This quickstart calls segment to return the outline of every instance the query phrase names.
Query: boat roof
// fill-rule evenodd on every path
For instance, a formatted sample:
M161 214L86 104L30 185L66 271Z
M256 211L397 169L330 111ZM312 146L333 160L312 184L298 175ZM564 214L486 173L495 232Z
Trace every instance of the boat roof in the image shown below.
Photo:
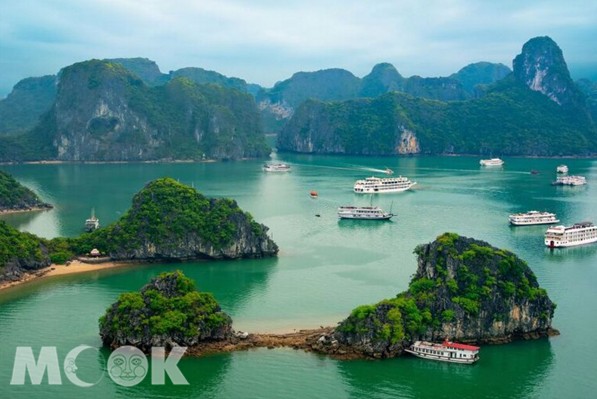
M451 348L465 350L476 351L480 349L480 347L466 344L458 343L451 342L446 340L443 343L444 346Z
M376 207L370 206L340 206L339 209L351 209L349 210L357 209L372 210L376 210L380 209L379 207L375 206Z

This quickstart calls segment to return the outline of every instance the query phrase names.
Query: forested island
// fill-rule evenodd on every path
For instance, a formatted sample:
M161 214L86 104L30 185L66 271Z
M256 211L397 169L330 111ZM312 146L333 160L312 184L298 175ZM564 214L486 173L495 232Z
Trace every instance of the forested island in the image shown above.
M79 256L85 256L95 249L112 261L146 262L161 261L177 261L203 259L231 259L276 256L279 247L267 236L268 227L254 221L250 214L241 210L235 201L225 198L217 199L205 197L194 189L169 178L161 178L150 182L134 196L131 208L116 222L100 229L72 238L59 237L49 240L27 233L21 233L0 220L0 280L19 280L25 273L43 268L52 263L62 264Z
M447 338L469 343L486 344L506 343L516 339L533 339L559 334L550 326L556 306L550 299L544 289L539 287L535 275L525 262L509 251L496 248L485 242L445 232L433 242L417 246L418 268L406 291L376 304L359 306L335 328L330 327L287 334L253 334L233 332L231 318L223 313L211 295L200 301L202 294L195 292L193 282L178 272L160 275L138 293L122 294L100 319L100 335L107 346L130 344L147 351L151 342L170 346L190 346L190 353L198 355L207 353L263 347L287 346L322 353L341 358L387 358L400 356L404 349L417 340L440 341ZM175 304L186 303L183 307Z

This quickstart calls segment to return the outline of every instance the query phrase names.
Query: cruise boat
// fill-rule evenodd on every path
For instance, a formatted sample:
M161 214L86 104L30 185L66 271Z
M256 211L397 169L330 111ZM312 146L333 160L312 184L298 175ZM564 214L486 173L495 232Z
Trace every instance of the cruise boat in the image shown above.
M384 212L381 208L377 207L369 206L360 207L356 206L340 206L338 209L338 217L341 219L348 219L371 220L387 220L391 219L394 215L392 213Z
M90 218L86 219L85 224L85 231L90 232L95 230L99 228L99 220L95 215L94 210L92 210L92 214L91 214Z
M558 223L559 221L554 213L535 211L537 210L532 210L525 213L518 213L509 215L509 222L513 225L519 226L524 225L534 225L547 224Z
M450 362L455 363L471 364L479 360L478 352L480 348L476 346L457 343L446 340L441 343L432 343L424 341L417 341L408 348L403 350L418 357L433 360Z
M584 176L577 176L571 175L573 176L561 176L557 177L556 181L552 182L552 185L565 185L574 186L583 185L587 184L586 179Z
M483 166L502 166L504 163L504 161L499 158L492 158L490 159L486 159L480 160L480 165Z
M363 180L357 180L354 185L353 189L355 193L377 193L400 192L410 189L417 182L412 182L406 177L399 176L399 177L382 178L374 177L369 177Z
M558 167L557 165L556 172L559 173L564 173L562 174L568 173L568 169L567 165L559 165Z
M287 172L291 170L290 166L284 163L267 163L263 166L263 170L269 172Z
M581 222L568 227L562 226L555 226L547 229L545 235L545 245L551 248L562 247L568 247L591 243L597 242L597 227L591 222Z

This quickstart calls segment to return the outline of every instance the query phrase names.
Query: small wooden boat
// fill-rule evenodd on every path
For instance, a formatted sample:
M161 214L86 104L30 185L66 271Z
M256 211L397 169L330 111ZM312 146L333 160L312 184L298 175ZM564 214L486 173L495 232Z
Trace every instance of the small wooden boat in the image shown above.
M315 199L318 198L318 194L317 191L310 191L310 194L309 194L311 198Z

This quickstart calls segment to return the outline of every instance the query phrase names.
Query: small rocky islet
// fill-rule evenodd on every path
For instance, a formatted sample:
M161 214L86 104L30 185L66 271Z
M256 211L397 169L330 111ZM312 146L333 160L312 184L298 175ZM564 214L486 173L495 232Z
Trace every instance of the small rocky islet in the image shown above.
M209 295L209 301L196 302L186 299L193 284L179 272L160 275L138 293L123 294L100 319L100 335L107 346L130 344L147 351L148 344L164 346L188 346L191 355L266 347L286 346L326 354L338 358L388 358L400 356L406 348L416 340L438 341L447 338L462 342L482 344L497 344L519 339L534 339L560 334L551 325L556 306L549 298L546 291L538 285L535 275L526 263L511 252L496 248L485 242L445 232L431 243L417 246L418 268L406 291L376 304L359 306L335 328L330 327L285 334L252 334L235 332L232 328L232 321ZM188 307L172 309L164 305L163 296L174 303L189 303ZM198 316L198 304L203 309L209 308L211 313ZM157 305L153 303L153 296L158 297ZM204 320L216 320L210 324Z
M71 238L59 237L49 240L19 231L0 220L0 281L18 281L28 274L35 273L53 263L62 264L76 257L87 255L95 248L112 261L141 263L194 260L254 258L276 256L279 247L268 235L268 227L255 221L249 213L242 210L234 200L223 198L207 198L195 189L170 178L161 178L150 182L134 196L131 208L117 221L105 227Z

